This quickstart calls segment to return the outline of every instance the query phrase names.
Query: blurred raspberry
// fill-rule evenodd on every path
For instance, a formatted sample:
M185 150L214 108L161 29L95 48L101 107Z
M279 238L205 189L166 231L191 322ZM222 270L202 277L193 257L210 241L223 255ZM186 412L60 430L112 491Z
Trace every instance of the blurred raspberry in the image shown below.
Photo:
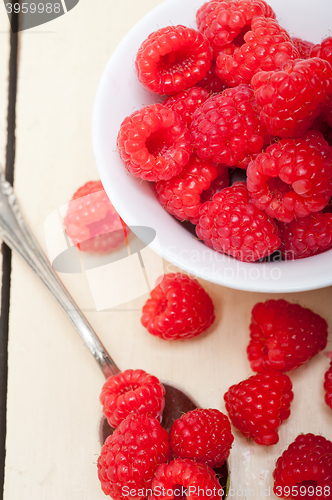
M288 371L296 369L326 347L327 339L327 324L324 319L310 310L283 300L269 300L264 303L257 303L252 310L252 318L250 328L250 340L247 350L248 357L252 371L263 372L267 370L273 370Z
M147 88L151 91L163 95L167 94L170 95L191 87L206 76L211 64L212 56L212 51L207 40L200 32L185 26L179 25L162 28L150 34L140 47L137 54L135 64L139 81Z
M116 375L109 377L103 386L99 401L103 404L103 412L109 423L113 427L117 427L130 413L157 418L160 422L165 403L164 397L165 391L164 387L155 376L150 375L142 370L131 370L129 369Z
M311 50L314 46L314 44L313 43L303 39L295 37L291 37L292 42L295 47L297 50L301 59L307 59L311 57L310 54Z
M197 336L207 330L214 321L214 306L210 297L197 280L183 274L170 273L165 275L160 283L151 292L150 297L143 307L141 321L143 325L151 334L166 340L190 339Z
M203 88L199 87L194 87L180 92L171 96L164 101L163 105L171 109L179 115L188 128L190 125L192 120L192 116L195 110L203 104L207 100L209 96L209 92Z
M324 381L325 397L325 401L328 406L332 409L332 359L330 365L330 366L326 373L325 374Z
M126 167L133 175L149 181L167 180L179 174L188 161L191 153L191 148L189 131L178 115L170 109L160 104L154 104L136 111L123 121L119 130L117 142L120 156Z
M325 38L321 43L316 45L312 47L310 55L311 58L317 57L323 59L327 61L332 65L332 36Z

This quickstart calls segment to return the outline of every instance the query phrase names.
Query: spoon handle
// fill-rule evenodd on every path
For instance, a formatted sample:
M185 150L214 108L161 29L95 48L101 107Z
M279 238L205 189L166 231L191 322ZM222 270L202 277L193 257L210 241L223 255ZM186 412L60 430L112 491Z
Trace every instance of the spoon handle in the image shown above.
M13 250L17 251L25 261L32 269L41 280L58 303L96 360L106 378L119 372L119 369L102 344L92 327L82 313L60 280L27 226L18 205L17 200L12 187L4 178L3 174L0 174L0 236L5 243Z

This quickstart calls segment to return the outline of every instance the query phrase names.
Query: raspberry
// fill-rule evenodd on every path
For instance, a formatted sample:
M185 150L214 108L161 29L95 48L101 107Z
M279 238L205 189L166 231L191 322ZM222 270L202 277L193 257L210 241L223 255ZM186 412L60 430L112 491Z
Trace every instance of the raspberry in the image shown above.
M292 42L298 52L301 59L307 59L311 57L310 54L311 50L314 46L314 44L313 43L306 40L303 40L299 38L295 37L291 37Z
M324 388L325 390L325 401L328 406L332 409L332 360L329 368L325 374Z
M322 437L310 433L299 435L289 446L278 459L276 463L276 467L273 473L274 481L274 492L280 498L295 499L298 495L305 500L331 500L332 488L332 442Z
M64 226L67 234L75 245L78 245L82 251L100 254L106 254L117 248L125 242L125 238L129 231L109 200L103 187L101 181L89 181L77 190L68 206L67 214L64 219Z
M289 417L290 413L290 404L293 398L292 384L288 376L284 374L276 372L266 372L252 376L248 379L230 387L224 398L231 422L244 436L253 439L258 445L272 445L277 443L279 439L277 430L281 423Z
M190 126L192 119L192 115L195 110L204 102L208 99L209 95L208 91L202 88L198 87L192 87L191 89L185 90L167 98L163 103L163 105L171 109L178 114L186 125L188 127Z
M179 419L175 420L170 433L170 443L173 454L177 457L186 458L205 463L213 468L221 467L228 457L234 438L232 434L229 419L217 409L196 409L185 414Z
M262 0L227 0L223 1L217 0L213 0L204 4L197 12L196 17L197 25L200 31L205 35L214 51L218 51L219 49L233 41L237 37L242 35L250 25L252 20L256 16L262 16L275 18L275 14L270 6Z
M142 370L130 370L130 369L108 378L104 385L100 396L100 400L103 406L103 412L108 421L111 426L116 427L130 414L140 415L153 417L161 420L162 413L164 408L165 402L164 398L165 390L163 386L155 376L150 375Z
M122 122L117 141L120 156L128 170L134 175L150 181L166 180L178 174L190 159L191 148L189 131L178 115L170 109L160 104L155 104L136 111Z
M160 181L154 184L154 188L160 203L166 210L180 220L190 220L193 224L197 224L199 217L199 212L201 205L201 196L204 191L210 188L212 183L216 178L218 174L217 168L211 164L203 161L195 156L192 157L179 175L167 181Z
M285 62L289 59L297 59L298 53L294 46L288 33L274 19L262 17L255 17L252 22L251 29L243 36L246 43L235 49L233 54L229 55L221 53L217 59L217 67L216 72L220 79L226 83L229 87L234 87L242 83L250 84L251 79L258 71L272 71L282 67Z
M285 260L305 258L323 252L332 247L332 213L317 212L308 216L294 220L288 224L279 223L281 243L280 250Z
M317 58L288 60L280 70L256 73L252 78L251 82L260 111L261 120L267 127L269 134L280 137L300 137L309 129L316 117L320 114L322 105L331 92L332 78L332 67L324 60Z
M115 500L143 500L146 496L142 490L150 488L154 474L158 466L170 459L171 455L167 431L163 429L156 419L143 416L128 416L108 438L102 448L98 463L98 476L104 493L111 496ZM137 490L135 495L129 494L131 490Z
M323 59L327 61L332 65L332 38L331 36L324 39L321 44L318 44L312 47L312 49L310 55L311 58L317 57Z
M159 466L152 482L152 489L154 493L149 498L149 500L155 500L162 499L169 500L185 498L189 500L206 500L207 497L211 500L221 500L223 492L213 469L206 465L201 463L197 463L191 460L178 458L167 464L165 463ZM173 489L173 495L170 494Z
M212 52L208 42L204 36L198 31L181 25L162 28L150 34L140 47L137 54L135 64L139 81L152 92L171 95L193 86L199 81L206 76L211 64L212 56Z
M230 182L229 177L229 170L226 166L218 165L218 175L214 181L212 182L210 188L202 192L201 199L201 203L205 203L207 201L211 201L214 195L219 192L223 189L229 186ZM196 224L199 222L197 220Z
M211 201L203 204L200 210L200 218L196 230L197 236L204 241L207 245L220 252L225 253L245 262L253 262L271 254L280 246L280 240L278 236L279 230L275 222L252 204L244 182L236 182L231 186L214 195Z
M296 369L326 347L327 341L327 324L324 319L310 310L302 307L297 304L292 304L284 300L269 300L264 303L257 303L252 310L252 318L250 328L250 340L247 350L248 357L252 371L262 372L266 370L273 370L288 371Z
M297 139L283 139L279 142L271 145L250 164L247 170L247 185L254 204L269 215L283 222L290 222L296 217L305 217L311 213L320 211L327 205L332 193L332 149L324 139L322 134L317 131L310 131L302 137Z
M223 82L221 80L218 76L216 72L216 61L217 60L213 59L209 70L205 78L196 83L196 87L201 87L205 89L210 93L212 94L219 93L226 89L227 85Z
M208 329L215 319L213 302L208 294L198 282L198 281L180 273L165 274L162 280L151 292L151 298L149 298L143 307L141 321L151 334L166 340L189 339L197 336Z
M221 94L213 95L195 111L190 129L192 143L197 153L201 158L218 163L223 163L229 166L234 166L252 154L261 151L264 143L265 130L262 126L258 115L252 89L245 84L238 87L224 90Z

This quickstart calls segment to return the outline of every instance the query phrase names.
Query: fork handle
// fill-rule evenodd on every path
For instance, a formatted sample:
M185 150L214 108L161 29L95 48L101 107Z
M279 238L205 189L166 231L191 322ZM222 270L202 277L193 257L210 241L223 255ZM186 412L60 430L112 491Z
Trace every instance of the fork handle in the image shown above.
M13 250L17 251L25 261L42 281L53 297L58 303L94 357L106 378L119 372L119 369L99 339L97 335L72 298L60 280L29 229L26 224L18 205L17 200L12 187L4 178L3 173L0 176L0 236L5 243Z

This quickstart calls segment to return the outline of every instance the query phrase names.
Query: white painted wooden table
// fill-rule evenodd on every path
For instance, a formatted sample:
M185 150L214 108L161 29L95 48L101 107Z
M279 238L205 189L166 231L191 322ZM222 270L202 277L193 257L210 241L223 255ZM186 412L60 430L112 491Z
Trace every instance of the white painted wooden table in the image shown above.
M101 410L98 398L104 380L95 362L76 333L38 280L15 254L13 260L10 319L6 476L4 494L5 500L95 500L104 498L97 478L96 463L100 448L98 440L98 426ZM15 170L15 190L26 218L44 249L44 221L49 214L69 200L76 189L86 181L98 178L92 150L90 134L92 106L99 79L112 52L125 34L141 17L161 1L153 0L98 0L98 5L90 0L82 0L72 11L46 25L21 33L20 40L18 93L17 98L17 148ZM230 385L251 375L245 352L251 308L257 302L273 296L240 292L203 282L215 302L218 319L209 334L189 342L167 343L150 336L140 324L140 311L147 295L112 310L96 312L85 276L62 274L61 278L121 368L142 368L164 379L173 381L183 387L204 407L224 408L223 395ZM232 497L241 496L239 488L243 490L243 498L253 498L246 489L254 489L256 499L261 496L261 489L272 485L272 472L276 458L300 432L314 432L331 438L332 412L324 406L322 380L329 360L321 353L312 361L291 375L295 394L291 417L280 429L280 443L274 447L266 448L253 445L235 431L235 442L230 458ZM288 299L311 308L332 323L332 288L284 296ZM3 142L4 117L0 114L0 127ZM331 334L327 350L332 350ZM0 153L3 157L3 146L0 142Z

